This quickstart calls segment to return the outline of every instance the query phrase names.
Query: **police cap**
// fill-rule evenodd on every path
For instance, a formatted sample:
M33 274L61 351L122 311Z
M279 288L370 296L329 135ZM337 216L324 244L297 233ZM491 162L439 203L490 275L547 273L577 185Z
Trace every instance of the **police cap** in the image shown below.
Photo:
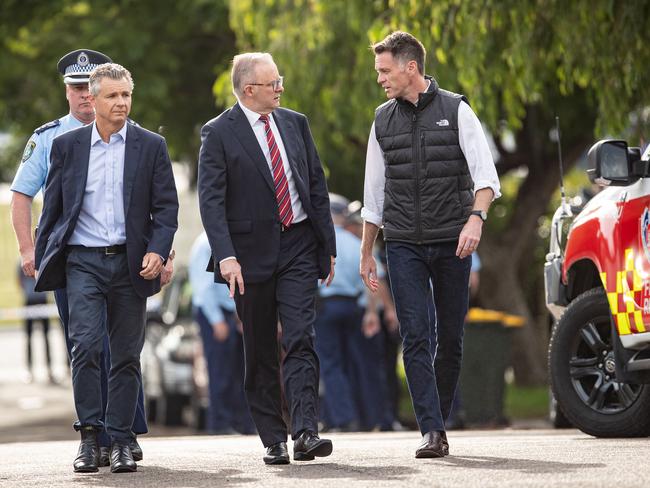
M349 200L341 195L333 193L329 193L330 205L330 210L332 214L337 215L341 215L347 218L348 212L348 208Z
M63 76L64 83L69 84L73 84L88 83L91 71L99 65L112 62L111 58L100 52L87 49L78 49L67 54L60 59L57 65L57 69Z

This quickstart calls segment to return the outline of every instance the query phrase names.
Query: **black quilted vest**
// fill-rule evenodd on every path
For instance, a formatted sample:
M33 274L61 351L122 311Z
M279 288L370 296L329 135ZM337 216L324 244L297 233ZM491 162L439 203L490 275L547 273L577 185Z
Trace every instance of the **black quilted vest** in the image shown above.
M384 222L383 233L386 240L425 244L452 241L457 239L470 214L473 204L473 183L466 160L459 144L458 125L458 107L461 100L468 102L464 96L441 89L433 78L426 77L432 82L427 92L420 94L417 106L403 99L392 99L377 108L375 116L375 126L376 136L385 158L385 197L383 218Z

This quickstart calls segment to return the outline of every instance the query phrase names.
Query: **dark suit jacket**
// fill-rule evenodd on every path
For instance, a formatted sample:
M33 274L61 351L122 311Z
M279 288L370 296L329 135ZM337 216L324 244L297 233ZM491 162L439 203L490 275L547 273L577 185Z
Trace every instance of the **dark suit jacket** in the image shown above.
M238 103L202 127L202 144L199 155L198 186L201 216L213 254L207 270L215 272L215 281L224 282L217 263L229 256L235 256L241 265L244 281L253 283L265 281L271 277L277 266L280 246L281 226L271 172L253 130ZM286 150L294 181L303 207L311 223L319 243L318 264L321 278L326 278L330 269L330 255L336 255L335 236L330 213L328 192L322 168L306 117L302 114L286 109L279 108L273 111L274 118Z
M127 129L123 183L126 235L127 256L131 280L136 291L142 297L150 296L160 291L160 279L146 280L139 276L143 257L147 252L154 252L165 258L169 255L177 225L178 201L171 165L164 138L143 128L128 124ZM36 267L39 271L36 286L37 291L52 290L65 287L66 245L75 228L82 204L87 180L92 124L61 135L54 139L51 152L51 162L44 195L44 202L36 242Z

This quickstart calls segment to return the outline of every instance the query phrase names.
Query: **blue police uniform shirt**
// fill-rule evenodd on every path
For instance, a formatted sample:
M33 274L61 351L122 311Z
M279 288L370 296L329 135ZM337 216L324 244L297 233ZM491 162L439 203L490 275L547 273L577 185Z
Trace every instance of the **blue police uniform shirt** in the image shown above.
M365 292L365 286L359 273L360 251L360 247L361 243L360 239L350 232L339 226L335 226L335 232L337 251L337 258L334 278L329 287L321 286L319 289L320 296L324 298L332 296L359 297Z
M10 189L34 198L40 189L44 189L50 164L50 153L53 139L59 135L69 131L83 126L84 124L72 115L68 114L36 129L30 138L24 150L22 161L15 176Z
M192 302L193 306L200 309L211 324L213 324L224 321L223 309L232 313L235 309L235 301L229 297L229 287L224 284L214 282L214 277L213 273L206 271L207 264L211 256L211 250L206 233L204 231L195 241L190 252L188 273L192 292Z
M476 251L472 253L472 262L470 271L472 272L476 272L480 271L481 267L481 261Z

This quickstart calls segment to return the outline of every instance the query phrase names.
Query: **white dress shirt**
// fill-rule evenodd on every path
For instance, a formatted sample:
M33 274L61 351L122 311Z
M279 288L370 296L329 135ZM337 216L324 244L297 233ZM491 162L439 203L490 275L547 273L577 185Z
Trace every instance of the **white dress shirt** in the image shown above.
M270 125L283 162L283 166L288 183L293 215L293 219L292 223L297 223L308 218L304 210L297 191L286 151L278 128L271 113L269 116ZM273 173L271 156L266 136L265 125L260 119L260 114L249 109L239 102L240 106L252 128L269 167L272 176Z
M127 132L127 126L126 122L119 132L112 134L108 143L103 142L97 130L95 121L93 122L91 136L87 178L81 210L74 230L68 243L74 245L81 245L89 247L99 247L124 244L126 240L124 203L123 196L123 181L125 158L125 144Z
M500 196L500 186L495 166L488 143L479 120L467 103L461 101L458 108L459 144L467 162L471 177L474 183L474 192L484 188L492 188L495 199ZM370 132L367 150L364 186L364 206L361 213L363 219L380 227L383 223L383 215L385 191L385 159L375 133L374 121Z

